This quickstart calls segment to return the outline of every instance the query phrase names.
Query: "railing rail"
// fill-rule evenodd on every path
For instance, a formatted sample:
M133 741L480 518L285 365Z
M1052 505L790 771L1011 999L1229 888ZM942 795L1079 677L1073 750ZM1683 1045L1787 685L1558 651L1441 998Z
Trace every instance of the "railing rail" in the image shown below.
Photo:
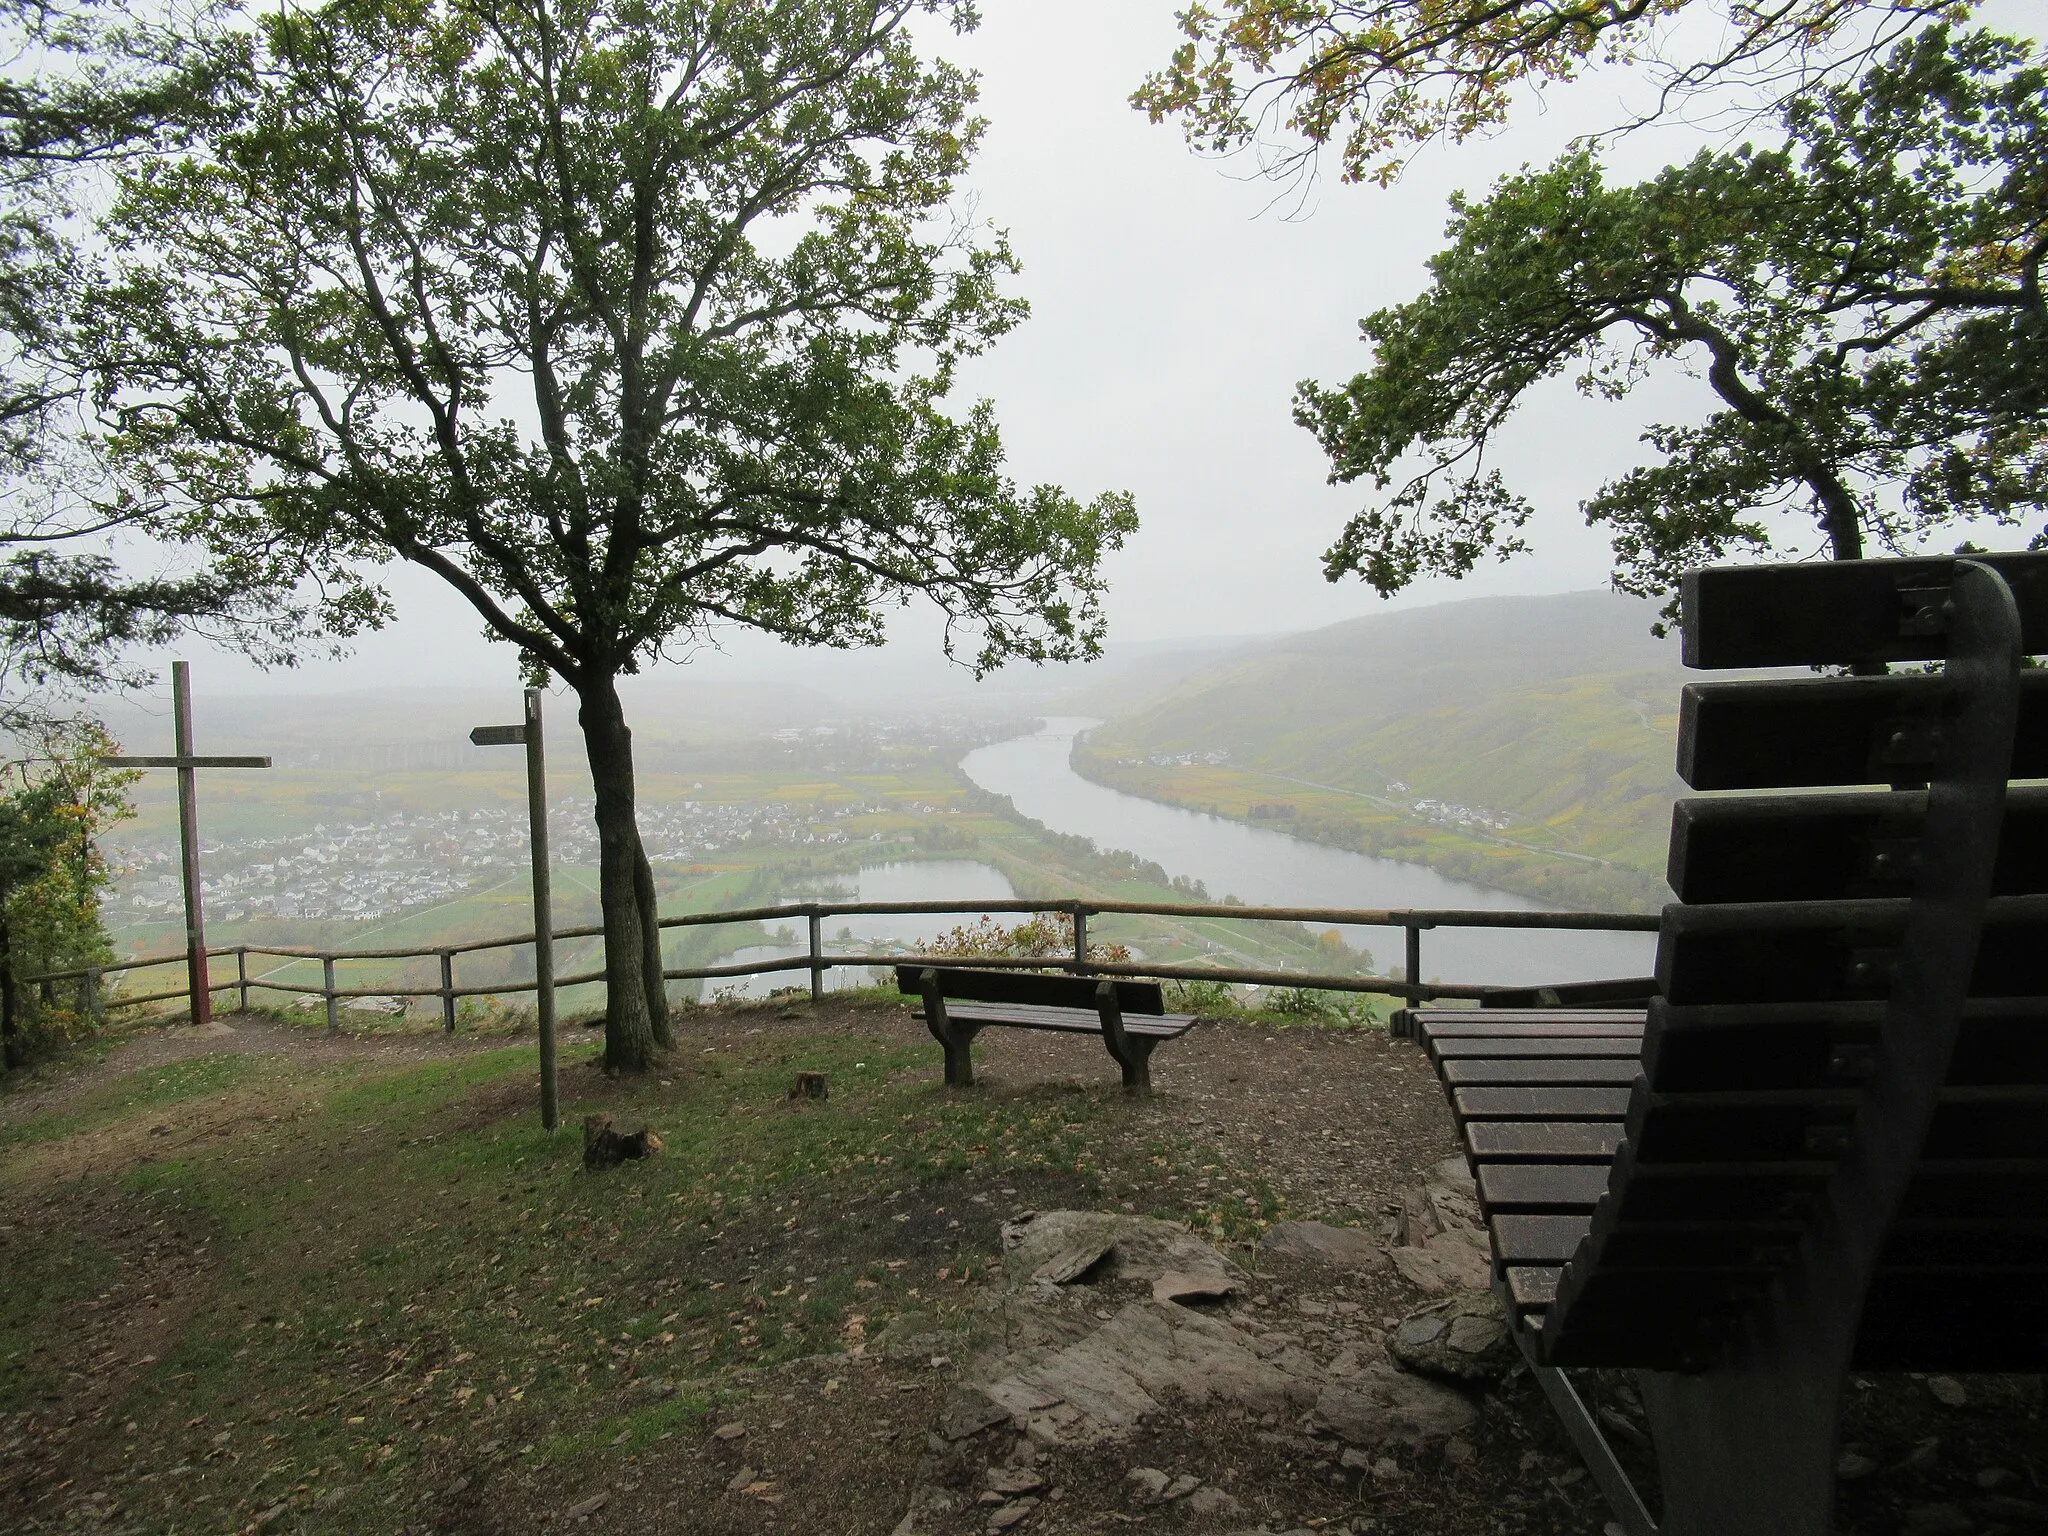
M1472 909L1368 909L1018 898L980 901L810 902L677 915L659 920L663 929L804 918L808 932L808 952L779 959L664 970L668 980L707 980L808 971L813 997L822 997L827 970L926 963L995 968L1061 969L1078 974L1242 983L1390 995L1410 1002L1482 997L1497 987L1484 983L1421 982L1421 934L1435 928L1470 928L1655 932L1660 920L1653 914ZM1307 973L1269 968L1091 960L1087 953L1087 919L1106 914L1302 923L1403 930L1403 977ZM535 992L539 982L512 980L464 986L454 980L455 956L534 944L535 934L526 934L414 948L327 949L255 944L209 947L207 957L236 957L236 979L214 984L212 991L237 991L245 1008L252 989L322 997L331 1026L340 1001L371 997L439 997L446 1030L454 1031L458 998ZM1075 941L1072 955L1025 957L967 957L916 952L855 954L826 950L822 926L828 917L876 915L1063 914L1074 919ZM107 975L187 962L183 952L24 977L24 985L80 979L90 1012L185 997L185 989L108 999L101 986ZM335 984L336 963L430 958L439 960L440 984L343 987ZM321 985L286 982L248 974L249 955L321 962ZM556 977L557 988L601 981L603 970ZM556 940L602 937L600 926L556 930Z

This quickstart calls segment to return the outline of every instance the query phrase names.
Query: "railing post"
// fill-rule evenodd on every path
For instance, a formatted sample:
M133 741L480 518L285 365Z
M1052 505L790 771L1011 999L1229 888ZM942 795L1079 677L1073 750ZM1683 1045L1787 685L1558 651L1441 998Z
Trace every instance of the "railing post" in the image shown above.
M325 999L327 1026L330 1030L338 1030L338 1002L335 989L335 957L331 954L323 954L322 958L323 970L323 994Z
M246 945L238 945L237 950L237 983L239 991L239 1011L246 1013L249 1007L249 984L247 962L248 949Z
M87 1015L97 1027L104 1024L104 1012L101 1004L100 987L101 973L97 966L88 966L84 978L84 1004Z
M1073 968L1076 975L1086 974L1088 970L1087 908L1081 902L1074 902L1073 910L1074 943Z
M453 954L451 950L444 949L439 952L441 986L440 991L443 1010L445 1032L452 1035L456 1032L456 1001L453 988Z
M1411 987L1421 986L1421 925L1411 922L1405 926L1405 961L1404 978ZM1419 997L1408 1000L1420 1001Z
M823 912L814 908L807 913L812 1001L816 1003L823 1001L825 968L823 964L822 937Z

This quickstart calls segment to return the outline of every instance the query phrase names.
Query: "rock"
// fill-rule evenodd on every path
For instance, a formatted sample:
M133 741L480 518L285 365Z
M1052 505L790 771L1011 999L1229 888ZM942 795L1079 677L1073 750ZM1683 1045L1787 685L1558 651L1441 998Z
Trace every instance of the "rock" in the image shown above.
M1480 1226L1481 1218L1475 1180L1463 1154L1452 1154L1432 1166L1424 1181L1423 1194L1443 1229L1458 1226Z
M1170 1272L1240 1287L1248 1278L1243 1269L1205 1241L1166 1221L1110 1212L1054 1211L1029 1213L1003 1225L1004 1283L1013 1290L1038 1282L1064 1286L1104 1277L1151 1283Z
M1363 1472L1370 1472L1374 1459L1370 1453L1353 1448L1346 1448L1340 1455L1340 1466L1344 1469Z
M1171 1480L1167 1473L1158 1469L1146 1467L1132 1467L1126 1472L1125 1481L1133 1498L1141 1504L1156 1504L1164 1499Z
M637 1378L630 1386L629 1390L632 1396L644 1402L657 1402L664 1401L677 1395L679 1388L674 1380L666 1378Z
M1173 1479L1162 1492L1162 1502L1173 1502L1186 1497L1194 1492L1200 1485L1201 1479L1191 1474L1183 1473Z
M745 1437L748 1432L747 1427L741 1422L728 1422L717 1427L713 1432L714 1438L723 1441L734 1441Z
M938 1432L948 1441L961 1440L995 1424L1006 1422L1012 1417L1012 1409L995 1402L987 1392L969 1385L963 1385L955 1388L941 1409Z
M1242 1507L1238 1500L1219 1488L1210 1485L1199 1487L1186 1498L1184 1507L1197 1515L1229 1517L1242 1514Z
M583 1161L586 1168L594 1170L612 1167L624 1161L641 1159L663 1150L664 1144L655 1133L643 1125L630 1129L621 1128L608 1113L585 1116L583 1127Z
M1476 1456L1476 1448L1462 1437L1454 1436L1445 1443L1444 1454L1446 1462L1455 1466L1463 1466L1472 1462Z
M1968 1400L1968 1395L1962 1383L1949 1375L1933 1375L1926 1378L1926 1386L1931 1395L1944 1406L1954 1409L1965 1407Z
M1389 1256L1398 1272L1419 1289L1431 1295L1486 1290L1491 1280L1491 1245L1485 1233L1477 1228L1455 1227L1430 1236L1424 1245L1396 1247Z
M1152 1295L1155 1301L1185 1303L1198 1301L1219 1301L1243 1289L1237 1281L1219 1272L1191 1275L1176 1271L1167 1271L1152 1282Z
M1408 1369L1451 1381L1486 1381L1503 1379L1519 1362L1519 1354L1510 1337L1497 1298L1488 1290L1467 1291L1409 1316L1400 1323L1387 1342L1388 1354Z
M1966 1536L1976 1530L1976 1522L1956 1505L1943 1503L1928 1503L1909 1506L1900 1527L1901 1536Z
M1479 1418L1475 1405L1459 1391L1383 1365L1376 1365L1359 1374L1328 1384L1317 1398L1312 1415L1314 1427L1335 1435L1347 1444L1377 1449L1391 1443L1419 1446L1447 1439L1471 1427Z
M1846 1450L1837 1458L1836 1475L1839 1480L1845 1482L1858 1481L1871 1475L1878 1470L1878 1463L1869 1456L1850 1450Z
M1004 1505L993 1513L988 1521L987 1530L992 1533L1000 1532L1013 1528L1028 1518L1041 1501L1035 1497L1025 1497Z
M1976 1474L1975 1481L1978 1487L1988 1492L2007 1486L2016 1480L2016 1474L2008 1468L1994 1466L1982 1469Z
M564 1511L564 1518L574 1520L585 1520L603 1508L608 1503L609 1493L600 1492L573 1505Z
M1917 1443L1899 1463L1904 1469L1917 1472L1928 1472L1939 1464L1940 1443L1938 1439L1927 1439Z
M996 1494L1011 1497L1040 1492L1046 1485L1046 1479L1031 1467L990 1467L985 1478L989 1489Z
M1359 1272L1385 1266L1388 1257L1376 1237L1365 1229L1333 1226L1317 1221L1285 1221L1268 1228L1261 1241L1261 1248L1268 1253L1310 1261L1347 1272Z
M1373 1462L1371 1470L1374 1480L1382 1482L1395 1482L1401 1480L1404 1475L1403 1470L1398 1463L1390 1457L1380 1457Z
M1299 1350L1284 1350L1271 1359L1260 1359L1251 1337L1224 1320L1167 1303L1133 1301L1085 1337L1070 1345L977 1363L976 1376L1006 1371L984 1387L988 1399L1007 1413L1023 1417L1038 1440L1040 1419L1050 1419L1062 1441L1082 1444L1128 1431L1143 1416L1162 1411L1162 1397L1178 1396L1197 1406L1220 1400L1260 1413L1297 1412L1313 1404L1320 1386L1321 1369Z
M898 1315L870 1342L870 1352L894 1364L926 1364L934 1355L943 1354L959 1345L959 1335L940 1326L935 1318L925 1312L913 1311Z
M750 1466L742 1466L726 1484L726 1491L736 1493L742 1491L755 1481L759 1475L756 1469Z

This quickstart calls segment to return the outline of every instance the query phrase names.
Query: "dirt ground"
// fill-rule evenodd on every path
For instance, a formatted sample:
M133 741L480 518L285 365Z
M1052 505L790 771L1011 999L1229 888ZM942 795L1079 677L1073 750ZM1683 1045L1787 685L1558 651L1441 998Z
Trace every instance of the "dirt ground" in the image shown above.
M1186 1409L1091 1450L1039 1449L1005 1426L952 1442L932 1433L960 1363L942 1355L899 1359L866 1348L725 1374L713 1415L601 1466L532 1465L529 1446L440 1434L374 1530L409 1533L888 1533L899 1525L915 1484L952 1487L965 1507L943 1531L974 1533L1015 1500L982 1493L994 1471L1037 1499L1013 1528L1031 1534L1134 1530L1592 1536L1611 1518L1526 1374L1478 1393L1479 1425L1452 1448L1346 1464L1337 1445L1277 1419ZM142 1207L109 1181L75 1181L280 1112L274 1097L245 1089L220 1096L206 1113L73 1153L0 1218L0 1259L89 1234L115 1269L64 1348L62 1401L0 1419L0 1528L99 1532L327 1530L317 1519L332 1485L252 1515L165 1515L159 1494L197 1459L229 1451L200 1425L187 1452L136 1458L124 1444L123 1399L202 1306L230 1251L218 1218ZM1379 1032L1212 1022L1154 1056L1155 1097L1127 1106L1133 1139L1173 1134L1216 1149L1217 1183L1195 1171L1171 1191L1112 1181L1105 1200L1129 1209L1200 1208L1228 1202L1380 1230L1429 1166L1455 1150L1453 1128L1425 1059ZM1840 1528L1869 1536L2048 1532L2048 1408L2039 1378L1856 1378L1848 1397ZM777 1226L724 1232L700 1254L705 1275L805 1268L825 1253L905 1260L994 1257L1004 1219L1082 1199L1078 1182L1056 1175L986 1177L972 1169L924 1186L881 1213L855 1200L796 1234ZM51 1111L123 1071L235 1052L302 1062L439 1060L505 1043L430 1033L355 1037L240 1015L202 1032L175 1027L139 1034L87 1067L51 1072L0 1098L0 1128ZM1242 1303L1315 1332L1333 1304L1383 1331L1424 1301L1389 1266L1348 1277L1243 1250L1257 1281ZM786 1032L915 1044L926 1036L906 1010L830 1003L709 1009L689 1015L688 1053L743 1050ZM1116 1071L1098 1042L993 1029L976 1041L977 1093L999 1096L1051 1081L1097 1082ZM1203 1509L1146 1502L1132 1469L1193 1475L1228 1497ZM471 1120L530 1113L519 1095L484 1089L461 1112ZM653 1375L623 1381L621 1392L658 1397L674 1385ZM1625 1386L1604 1382L1602 1400L1630 1425ZM1230 1183L1228 1169L1249 1167L1257 1181Z

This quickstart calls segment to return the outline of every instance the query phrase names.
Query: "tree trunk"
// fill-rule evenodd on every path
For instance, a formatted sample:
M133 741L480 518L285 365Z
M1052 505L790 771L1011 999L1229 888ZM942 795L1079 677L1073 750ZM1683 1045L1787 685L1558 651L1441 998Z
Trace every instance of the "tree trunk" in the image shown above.
M11 949L11 935L5 917L5 906L9 891L0 886L0 1062L10 1071L22 1065L24 1054L17 1011Z
M635 884L641 922L643 979L652 1034L657 1044L665 1048L674 1044L664 981L657 892L651 867L637 833L637 823L634 830Z
M645 863L636 824L631 735L611 676L593 677L579 692L579 715L595 792L595 815L600 847L600 893L604 933L607 1000L605 1059L607 1070L639 1072L651 1066L660 1039L650 1010L646 971L646 925L643 921L639 868Z

